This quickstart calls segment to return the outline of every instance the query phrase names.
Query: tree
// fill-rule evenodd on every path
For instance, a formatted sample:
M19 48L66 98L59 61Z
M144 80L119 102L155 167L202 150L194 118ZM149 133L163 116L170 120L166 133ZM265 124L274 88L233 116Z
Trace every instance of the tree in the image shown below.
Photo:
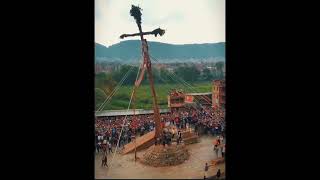
M119 82L125 77L123 84L126 85L133 85L135 81L137 75L138 69L138 67L134 67L127 65L122 65L120 69L121 70L116 71L112 74L115 81L118 82ZM124 76L129 72L129 73L126 77Z
M169 71L163 68L161 68L160 71L160 79L161 77L160 82L163 83L174 83L174 80L172 80L171 76L173 76Z
M105 100L107 97L107 96L103 90L99 88L96 88L95 91L95 104L96 108L95 109L97 110Z
M220 61L216 63L216 68L218 73L218 77L221 77L219 78L223 77L223 69L225 65L226 64L222 61Z
M96 73L95 82L95 86L96 88L101 90L107 95L108 95L112 92L116 85L116 83L113 79L111 74L108 74L104 72L102 72L97 74Z
M205 68L203 71L203 75L202 75L204 80L209 81L213 80L213 76L214 77L211 71L209 70L211 69Z
M200 72L196 67L192 66L182 66L178 67L175 71L175 74L180 78L181 78L186 81L189 82L194 82L198 80L200 76Z

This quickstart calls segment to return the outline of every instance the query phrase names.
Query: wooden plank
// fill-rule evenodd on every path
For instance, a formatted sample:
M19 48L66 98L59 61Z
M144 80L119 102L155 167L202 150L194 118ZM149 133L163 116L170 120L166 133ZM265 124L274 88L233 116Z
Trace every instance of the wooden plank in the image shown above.
M126 154L134 151L135 147L138 149L147 148L142 146L148 146L153 144L150 144L150 141L153 141L155 136L155 131L152 131L148 133L142 136L137 138L135 143L135 140L134 140L124 146L124 151L123 149L122 154Z

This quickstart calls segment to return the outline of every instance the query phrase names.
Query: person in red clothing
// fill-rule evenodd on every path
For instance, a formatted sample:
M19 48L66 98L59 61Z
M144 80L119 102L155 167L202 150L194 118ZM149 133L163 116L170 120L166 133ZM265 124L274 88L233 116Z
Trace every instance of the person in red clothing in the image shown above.
M213 145L218 145L218 143L217 139L214 139L213 141Z
M160 125L161 123L161 128L162 130L165 126L165 123L163 119L162 118Z

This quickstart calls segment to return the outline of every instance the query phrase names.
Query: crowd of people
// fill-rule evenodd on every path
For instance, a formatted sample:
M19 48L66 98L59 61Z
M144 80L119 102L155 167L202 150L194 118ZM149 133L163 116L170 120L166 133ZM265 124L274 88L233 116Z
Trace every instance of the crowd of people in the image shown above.
M148 114L146 115L126 116L108 117L96 118L95 122L96 136L96 148L97 152L101 151L111 153L113 148L117 145L119 139L119 148L121 148L126 144L131 142L133 136L141 136L153 130L155 126L153 114ZM168 113L161 114L161 125L165 126L169 124L173 124L176 125L178 129L192 128L200 135L211 133L213 135L224 135L225 126L224 115L224 111L218 110L214 110L208 106L209 107L193 108L194 107L186 108L172 109L172 111ZM122 129L122 124L124 126Z

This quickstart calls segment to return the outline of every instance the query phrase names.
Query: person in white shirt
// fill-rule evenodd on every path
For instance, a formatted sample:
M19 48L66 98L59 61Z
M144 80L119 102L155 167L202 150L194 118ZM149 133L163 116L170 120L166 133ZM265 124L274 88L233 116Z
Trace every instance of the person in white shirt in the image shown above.
M220 140L221 144L225 143L222 141L224 140L223 136L220 136Z
M112 148L112 146L110 142L108 140L107 145L109 150L109 154L110 152L113 153Z
M222 155L223 159L225 155L225 144L223 144L222 147L221 151Z

